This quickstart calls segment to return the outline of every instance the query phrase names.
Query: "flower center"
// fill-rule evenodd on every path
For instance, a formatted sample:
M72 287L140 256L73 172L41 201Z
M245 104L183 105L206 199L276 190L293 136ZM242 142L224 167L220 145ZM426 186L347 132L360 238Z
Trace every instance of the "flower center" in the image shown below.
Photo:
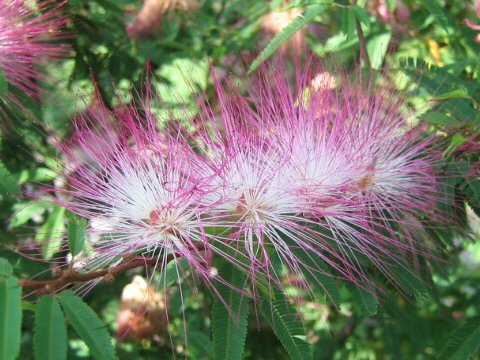
M251 189L248 194L242 193L234 210L234 214L238 216L242 217L247 221L253 223L262 222L268 212L271 211L271 207L257 195Z
M182 230L184 226L183 220L179 219L178 214L172 209L161 208L156 210L151 211L149 217L149 224L162 233L178 236Z

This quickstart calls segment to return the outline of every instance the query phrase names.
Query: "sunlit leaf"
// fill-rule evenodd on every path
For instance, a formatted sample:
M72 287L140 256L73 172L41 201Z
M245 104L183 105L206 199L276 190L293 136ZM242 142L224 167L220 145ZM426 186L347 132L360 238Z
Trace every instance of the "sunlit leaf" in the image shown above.
M383 63L392 35L392 33L388 31L383 33L374 35L370 37L367 41L367 45L366 45L372 68L375 69L379 69Z
M85 234L87 223L86 219L73 215L69 215L68 224L68 237L69 249L72 255L72 256L76 256L82 251L85 241Z
M452 136L450 143L446 150L445 150L443 155L444 157L448 157L452 152L454 152L457 147L465 143L468 139L466 138L461 134L456 134Z
M64 219L65 212L65 208L59 206L55 206L45 222L38 230L35 238L36 242L42 245L42 254L45 259L49 259L60 249L62 242L63 236L63 232L65 228Z

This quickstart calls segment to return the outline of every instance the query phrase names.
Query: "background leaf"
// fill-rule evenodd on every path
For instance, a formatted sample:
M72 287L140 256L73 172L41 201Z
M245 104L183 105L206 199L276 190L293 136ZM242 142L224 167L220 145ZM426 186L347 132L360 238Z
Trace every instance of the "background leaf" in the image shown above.
M48 359L51 360L61 360L67 358L67 333L65 320L59 304L55 298L49 295L45 295L40 298L37 304L36 311L34 338L33 340L34 346L35 359L40 360Z
M20 348L21 324L22 320L21 299L21 290L16 277L7 277L9 278L0 279L0 359L5 360L12 360L17 358Z
M315 5L308 7L306 11L300 16L296 18L278 34L272 39L268 45L264 48L260 54L252 63L249 68L248 72L250 73L254 71L267 59L283 44L291 38L294 34L305 26L312 21L315 17L319 15L325 10L326 6L324 5Z
M370 15L367 10L357 5L356 4L353 8L353 13L354 11L355 16L359 21L367 26L371 25L370 24Z
M440 355L439 359L444 360L463 360L471 358L480 347L480 315L467 320L450 334L448 343Z
M289 354L291 359L299 360L312 359L312 350L310 345L305 339L306 337L302 322L298 312L294 308L288 301L282 293L272 290L275 296L271 301L268 297L261 303L262 315L272 328L285 349Z
M59 206L55 206L45 222L38 230L35 238L36 242L42 244L42 254L45 259L50 259L60 248L62 243L63 237L63 232L65 228L64 217L66 210L65 208Z
M116 359L114 348L111 339L105 326L92 309L71 291L63 291L58 297L66 315L79 336L87 345L92 355L98 360L105 360Z
M82 251L85 241L85 233L87 225L87 220L74 215L70 215L68 221L68 237L69 249L72 255L72 256L76 256Z
M4 73L1 68L0 70L0 96L3 97L7 94L8 90L8 83Z
M242 272L235 269L231 265L226 265L221 268L221 273L225 280L235 288L230 288L224 284L219 284L217 288L220 294L221 300L217 297L213 305L212 316L212 330L214 358L219 360L224 359L241 360L244 349L247 330L247 322L249 310L249 298L236 289L243 289L245 282L245 276Z
M440 125L444 126L454 124L456 121L456 119L439 112L429 112L423 115L422 114L422 118L429 123L435 125Z
M0 258L0 276L8 277L12 275L13 273L13 269L10 263L4 258Z
M348 283L347 287L352 297L353 306L358 310L360 314L366 316L370 317L376 315L378 307L378 302L374 295L368 291L352 283Z
M444 29L444 30L448 32L448 21L446 17L445 13L441 6L439 5L437 0L425 0L421 1L421 3L431 14L434 18L434 21L439 23Z
M383 63L392 35L390 31L379 34L376 34L368 38L366 48L367 46L367 50L370 60L372 69L380 69Z
M19 185L18 185L17 181L6 167L3 162L0 161L0 195L5 198L7 197L11 197L19 193L20 189Z

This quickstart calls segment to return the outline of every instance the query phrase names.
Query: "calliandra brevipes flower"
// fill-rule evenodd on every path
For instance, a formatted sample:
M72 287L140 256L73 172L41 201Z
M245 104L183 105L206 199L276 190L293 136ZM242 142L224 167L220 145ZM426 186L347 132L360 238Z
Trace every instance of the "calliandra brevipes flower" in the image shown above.
M236 265L245 261L254 287L259 273L265 275L270 282L281 288L281 277L273 263L283 262L287 267L296 273L306 271L313 275L326 273L322 266L317 266L311 261L314 257L336 269L345 278L354 278L348 273L349 266L344 257L325 242L316 240L317 233L309 227L308 220L304 218L305 202L294 190L296 185L288 175L293 171L289 153L280 149L271 139L262 138L255 126L258 116L250 107L251 103L237 92L230 98L217 85L217 96L220 102L220 110L216 117L219 121L199 130L200 146L205 146L211 167L206 169L215 175L210 185L212 190L202 200L217 220L217 227L225 230L210 241L228 244L228 248L223 254L229 260L236 260ZM243 253L246 258L236 259L237 253ZM305 261L309 262L309 266L304 267ZM307 258L302 260L302 254Z
M375 87L372 79L362 80L359 72L352 78L338 71L335 76L313 62L306 69L298 73L296 85L287 79L287 70L277 64L264 66L247 86L250 95L242 98L233 85L226 92L217 84L217 94L220 100L219 120L205 129L202 143L206 143L211 161L217 164L218 195L210 194L217 204L211 209L230 231L229 237L235 240L237 248L243 247L250 261L252 276L262 271L271 279L280 280L275 263L281 263L294 273L305 275L304 284L331 272L336 276L363 285L371 286L365 264L373 265L395 283L394 270L400 268L415 272L413 256L430 256L432 247L421 239L426 226L422 219L427 218L444 221L444 217L434 209L441 197L437 189L438 176L433 168L440 156L433 146L434 137L425 135L423 129L407 125L402 99L394 96L390 88Z
M131 106L124 107L113 113L101 105L93 108L76 120L76 132L72 139L61 146L66 161L65 188L55 190L58 196L57 203L90 220L89 233L91 240L82 255L74 259L73 268L80 272L112 268L130 255L153 259L158 259L154 268L161 272L170 260L184 259L197 274L208 282L210 275L210 260L204 228L210 222L199 200L203 194L203 180L194 173L188 161L192 162L195 153L189 149L182 149L180 143L170 146L164 135L155 129L156 118L145 108L141 114ZM111 122L112 117L117 118L117 125ZM188 160L182 151L190 155Z
M39 88L38 81L46 77L35 70L35 65L41 60L58 60L64 58L67 53L67 45L57 43L66 37L61 29L66 24L66 19L62 13L63 2L55 2L51 0L45 0L28 3L22 0L0 0L0 70L8 85L31 98L38 97ZM6 106L13 103L18 106L22 106L18 98L11 89L0 93L0 101Z

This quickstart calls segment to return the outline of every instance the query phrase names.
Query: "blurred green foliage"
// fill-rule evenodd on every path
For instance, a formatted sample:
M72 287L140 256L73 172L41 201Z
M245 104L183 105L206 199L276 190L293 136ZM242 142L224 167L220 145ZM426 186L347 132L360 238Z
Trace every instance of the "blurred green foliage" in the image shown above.
M0 335L0 358L15 358L20 343L18 359L25 359L42 358L42 345L62 336L62 329L49 328L47 323L40 324L42 337L34 333L36 318L63 319L62 309L67 316L68 359L112 358L114 349L120 359L166 359L188 355L193 359L209 359L231 347L248 359L349 359L466 359L470 356L477 358L480 341L480 182L478 173L480 116L480 45L476 40L477 33L465 25L464 18L480 22L470 1L416 0L357 1L354 5L345 1L296 1L200 0L196 6L186 10L172 8L190 0L162 0L173 5L167 12L157 15L155 31L147 36L131 37L126 28L143 5L135 0L69 0L64 8L70 22L65 30L70 33L71 57L63 62L41 65L50 77L39 105L23 99L28 109L40 119L41 125L18 113L12 115L16 131L2 131L0 143L0 240L3 244L0 255L12 265L0 258L0 304L5 310L12 303L11 312L0 310ZM25 193L34 191L38 183L54 185L60 180L55 170L62 166L55 149L55 140L68 138L72 131L71 117L93 104L99 96L111 109L123 102L137 102L145 88L147 61L165 103L158 109L160 118L173 117L181 122L186 110L194 114L199 90L212 98L214 93L208 67L209 63L235 78L245 76L248 69L253 72L262 61L279 52L293 58L304 57L311 52L347 69L362 61L359 26L365 39L365 46L372 68L389 67L388 75L399 91L404 91L416 116L413 120L427 124L427 130L443 136L444 168L438 171L454 170L455 175L446 179L446 196L458 204L450 213L466 225L463 233L431 229L431 238L444 244L447 250L443 258L422 263L420 268L429 269L421 279L403 273L403 294L386 282L384 293L377 293L379 301L369 292L329 279L332 298L325 297L320 290L299 304L303 324L291 311L280 293L272 303L236 304L251 315L238 320L247 326L245 350L242 339L227 343L212 343L211 330L214 320L213 333L235 328L235 323L222 323L222 309L214 296L201 287L176 283L174 269L152 280L161 286L158 292L169 299L169 319L159 318L154 327L135 339L117 336L119 317L129 309L121 300L122 289L142 270L131 270L121 275L111 284L99 284L85 295L84 302L70 293L63 293L58 301L46 295L39 301L27 296L20 306L19 290L15 278L29 278L37 274L46 279L51 277L52 269L47 263L30 260L11 250L29 243L41 245L44 259L53 258L65 241L61 234L68 230L72 249L84 240L84 225L62 208L31 200ZM277 26L285 29L275 34L265 15L273 11L283 13L294 10L301 15ZM134 327L155 319L155 314L134 312ZM306 46L299 50L288 41L301 34ZM0 91L6 91L6 84L0 73ZM113 337L113 346L108 345L107 330ZM287 289L294 295L302 290L293 287ZM15 330L21 324L21 339Z

